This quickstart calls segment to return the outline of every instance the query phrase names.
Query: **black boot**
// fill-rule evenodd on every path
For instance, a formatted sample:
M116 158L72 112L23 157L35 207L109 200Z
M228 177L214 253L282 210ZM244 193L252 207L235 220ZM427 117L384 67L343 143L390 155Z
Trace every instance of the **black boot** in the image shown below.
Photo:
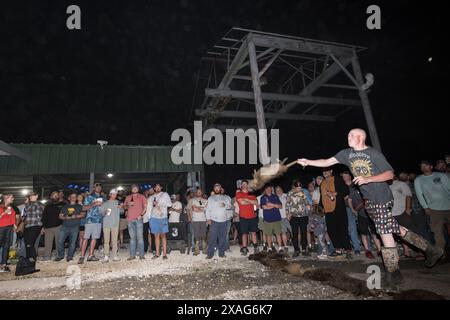
M428 241L419 235L413 232L408 230L404 237L401 239L411 244L421 250L425 252L426 259L425 266L429 268L433 267L439 260L443 256L444 252L442 248L437 247L433 245Z

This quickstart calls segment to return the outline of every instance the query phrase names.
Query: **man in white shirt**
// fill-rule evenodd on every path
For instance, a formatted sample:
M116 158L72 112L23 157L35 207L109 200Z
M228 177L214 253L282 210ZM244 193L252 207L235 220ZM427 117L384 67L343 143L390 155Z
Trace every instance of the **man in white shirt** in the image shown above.
M162 187L159 183L154 186L155 194L150 197L151 212L150 217L150 231L154 234L155 240L156 253L152 259L157 259L160 255L160 243L162 238L163 250L163 260L167 259L167 239L166 235L168 232L168 208L172 206L172 203L170 197L166 192L162 192Z
M205 212L205 208L208 201L203 198L203 192L200 188L196 190L195 195L190 201L188 206L190 207L190 219L195 242L194 249L194 254L195 256L199 255L200 251L200 242L202 242L202 248L203 254L207 253L206 235L207 231L207 221Z
M228 213L227 211L231 209L231 203L230 198L221 194L221 184L215 183L213 191L214 193L208 198L208 202L205 209L207 221L210 227L208 241L208 248L207 259L212 259L216 248L219 250L219 257L225 258L226 242L225 244L227 221Z
M182 205L180 201L180 195L178 194L173 194L172 197L171 195L172 205L169 210L169 223L180 223L180 215L182 211Z
M281 186L276 186L275 190L276 194L279 198L283 206L279 209L282 220L281 223L282 229L282 233L281 235L284 248L284 252L288 252L288 233L289 231L292 235L292 231L291 226L286 214L286 209L287 195L283 190Z

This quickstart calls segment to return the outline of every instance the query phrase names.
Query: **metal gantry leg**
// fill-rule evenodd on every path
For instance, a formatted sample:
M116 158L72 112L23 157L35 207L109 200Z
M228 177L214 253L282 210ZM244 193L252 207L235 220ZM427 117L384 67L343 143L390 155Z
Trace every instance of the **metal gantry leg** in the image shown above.
M256 113L257 124L258 126L259 146L259 150L260 160L263 165L269 164L270 160L268 154L268 144L266 124L265 120L264 109L261 91L259 73L257 61L255 44L253 42L251 36L247 39L248 50L252 80Z
M370 105L370 103L366 92L362 88L364 81L362 73L357 56L358 55L354 54L351 60L352 65L354 74L357 82L358 82L359 94L367 124L368 129L370 138L373 146L381 152L382 151L377 132Z

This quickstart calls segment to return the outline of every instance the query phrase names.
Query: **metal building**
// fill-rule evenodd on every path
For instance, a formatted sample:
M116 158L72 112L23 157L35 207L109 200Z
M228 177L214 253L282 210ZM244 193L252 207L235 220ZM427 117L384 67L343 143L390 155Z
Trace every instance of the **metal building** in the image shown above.
M109 145L102 147L98 145L37 144L7 144L3 142L0 146L0 192L12 192L20 198L20 189L32 188L46 197L51 190L66 189L70 186L75 187L87 186L91 188L94 182L101 182L106 190L121 185L129 188L131 183L146 184L160 183L171 192L184 191L186 187L198 185L203 186L203 165L175 165L171 160L172 146L131 146Z

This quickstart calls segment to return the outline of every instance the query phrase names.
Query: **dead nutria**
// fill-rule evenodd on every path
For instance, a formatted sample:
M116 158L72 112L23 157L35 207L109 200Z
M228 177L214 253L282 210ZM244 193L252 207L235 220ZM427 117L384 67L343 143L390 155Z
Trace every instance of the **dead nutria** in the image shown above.
M286 253L280 253L274 252L269 254L268 253L268 257L271 259L282 259L287 258L290 256Z
M282 270L292 275L297 276L303 276L306 271L313 270L310 268L306 268L301 265L302 264L296 263L289 263L289 264L285 266Z
M367 287L366 282L358 279L353 278L347 275L341 271L336 269L328 268L321 268L319 269L314 269L306 270L303 275L304 277L312 280L321 281L325 282L326 284L347 292L351 292L354 296L373 296L374 292L370 291Z
M265 257L259 260L263 265L276 269L280 269L284 267L290 263L286 260L282 259L271 259L267 257Z
M447 300L442 296L433 292L427 290L417 289L412 289L410 290L402 291L394 295L393 298L395 300Z
M267 257L267 252L263 251L253 254L249 255L248 259L251 260L259 261L263 258Z

